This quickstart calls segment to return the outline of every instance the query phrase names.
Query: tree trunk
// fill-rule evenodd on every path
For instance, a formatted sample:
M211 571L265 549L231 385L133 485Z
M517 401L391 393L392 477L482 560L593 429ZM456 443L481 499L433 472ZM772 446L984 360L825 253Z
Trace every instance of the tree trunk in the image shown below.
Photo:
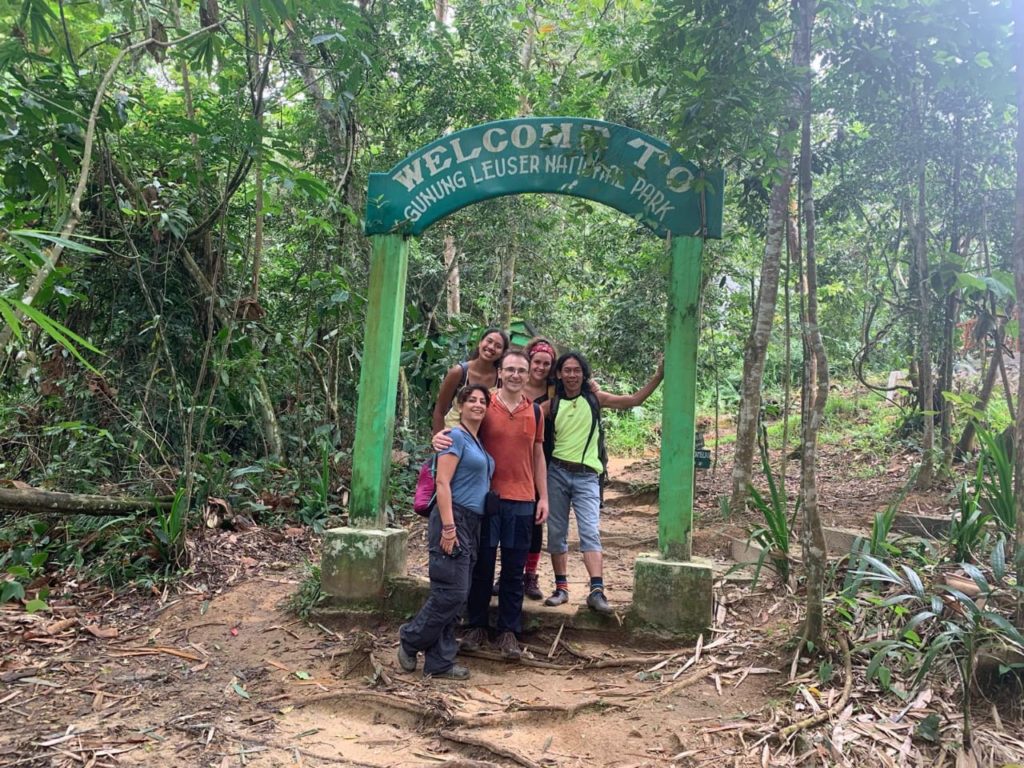
M510 327L513 311L513 304L515 269L517 247L514 242L502 249L500 284L499 291L499 313L498 322L499 326L506 329Z
M74 494L36 489L16 489L0 488L0 511L30 514L69 514L99 516L128 514L139 511L151 511L170 508L173 499L169 497L154 499L121 498L96 495Z
M1016 31L1014 38L1014 50L1016 66L1017 132L1015 143L1016 155L1016 177L1013 240L1013 257L1016 293L1016 318L1024 318L1024 0L1015 0L1013 7ZM1014 485L1016 509L1016 529L1014 545L1014 556L1017 584L1024 584L1024 447L1021 439L1024 434L1024 375L1018 379L1018 391L1015 424L1015 478ZM1018 591L1016 621L1018 627L1024 626L1024 592ZM1018 322L1018 349L1024 350L1024 322Z
M458 255L453 235L447 234L444 239L444 260L448 276L446 281L447 293L447 311L448 317L456 317L461 313L460 302L460 279L457 259Z
M816 473L817 442L829 388L829 377L826 353L818 326L815 239L815 213L813 193L811 132L812 100L811 38L815 17L817 0L795 0L798 11L798 27L795 46L801 53L797 65L805 70L801 140L800 181L804 223L804 235L806 322L804 327L805 387L803 398L807 404L802 424L801 487L803 522L801 537L806 576L807 600L803 639L818 648L821 644L821 634L824 621L824 592L827 561L825 540L818 505Z
M980 411L986 411L993 390L995 382L1001 368L1001 361L1003 341L1007 318L1000 318L994 333L994 347L990 363L985 373L976 409ZM955 456L962 459L972 450L977 427L977 422L973 418L968 420L963 432L955 448Z
M770 339L776 306L782 248L786 234L791 182L792 153L785 136L798 128L799 101L798 97L791 117L784 129L777 151L779 177L771 192L765 248L751 332L745 346L740 408L738 416L730 504L732 514L739 514L744 509L752 476L752 467L757 437L761 400L761 391L767 347ZM794 62L796 54L796 42L794 42Z
M922 416L922 464L917 483L919 489L931 488L934 477L934 453L935 449L934 408L935 404L930 339L931 294L927 245L926 181L926 161L923 136L919 135L916 181L916 211L911 225L913 233L912 242L917 274L917 302L919 329L918 343L919 365L918 376L919 397ZM915 106L915 124L923 135L921 115L923 111L923 94L919 94L919 101Z
M960 290L949 290L944 303L940 375L940 392L951 392L953 388L953 362L955 354L955 332L960 305ZM955 118L955 157L954 161L950 242L950 252L958 257L961 252L961 243L959 224L961 204L960 193L962 170L962 147L963 133L961 116L957 114ZM940 440L943 456L943 465L948 472L952 464L953 456L952 423L952 404L943 397L940 403Z
M779 485L785 494L787 469L788 463L791 407L792 361L791 292L791 273L793 258L800 258L801 250L798 223L799 212L794 202L791 213L787 218L787 228L785 276L783 281L784 299L784 331L785 341L783 371L784 378L783 397L783 426L779 475Z

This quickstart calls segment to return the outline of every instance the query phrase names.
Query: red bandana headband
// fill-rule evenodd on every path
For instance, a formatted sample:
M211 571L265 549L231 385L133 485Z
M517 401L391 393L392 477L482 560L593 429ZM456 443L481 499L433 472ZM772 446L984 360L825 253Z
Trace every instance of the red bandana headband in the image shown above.
M530 353L530 359L536 354L540 352L544 352L549 353L553 361L555 359L556 355L552 346L545 342L539 342L534 345Z

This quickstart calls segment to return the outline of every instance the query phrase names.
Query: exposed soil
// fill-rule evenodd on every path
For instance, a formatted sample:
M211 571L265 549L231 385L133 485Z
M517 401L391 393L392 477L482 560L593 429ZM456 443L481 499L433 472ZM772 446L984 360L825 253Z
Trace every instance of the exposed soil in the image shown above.
M844 685L841 655L834 656L835 672L820 682L816 663L790 684L791 641L800 618L800 600L776 584L721 580L716 591L716 625L697 647L604 634L538 633L524 637L530 657L519 665L477 655L466 660L473 677L466 683L432 681L400 671L395 658L397 624L372 618L329 627L305 624L287 610L286 601L300 587L303 560L318 558L318 542L299 529L276 531L259 528L242 533L208 531L193 549L196 570L177 583L177 592L116 594L94 585L78 587L71 598L51 601L52 612L30 615L7 606L0 615L4 727L0 740L0 766L362 766L666 766L783 765L806 759L817 764L930 764L936 757L910 737L932 700L912 702L902 719L891 721L892 710L865 704L827 728L827 737L784 742L769 739L781 726L837 703ZM634 557L657 546L657 459L615 459L603 523L610 600L628 603ZM825 453L820 490L828 524L865 528L904 484L911 458L897 458L869 480L852 478L859 459L842 450ZM728 567L729 536L744 537L749 520L721 518L717 498L728 490L729 451L722 451L718 471L698 476L695 554L715 560L723 576ZM410 572L425 570L419 518L404 521L411 527ZM908 498L911 508L936 511L945 507L945 491ZM582 600L585 572L573 556L573 600ZM861 677L855 696L874 695ZM792 462L789 482L795 487L798 462Z

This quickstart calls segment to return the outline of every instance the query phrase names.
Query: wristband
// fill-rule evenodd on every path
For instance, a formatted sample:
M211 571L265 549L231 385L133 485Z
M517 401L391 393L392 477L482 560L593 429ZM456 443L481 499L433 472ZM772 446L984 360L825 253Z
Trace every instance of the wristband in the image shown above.
M453 523L454 524L443 524L442 526L442 530L455 530L457 526Z

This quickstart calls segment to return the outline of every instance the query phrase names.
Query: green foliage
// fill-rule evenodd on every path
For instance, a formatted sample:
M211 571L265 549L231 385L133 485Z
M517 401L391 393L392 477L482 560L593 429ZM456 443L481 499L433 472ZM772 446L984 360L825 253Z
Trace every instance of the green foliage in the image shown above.
M784 489L777 483L769 461L766 430L762 424L760 431L759 443L762 473L768 486L768 497L764 497L754 485L749 486L750 505L764 517L764 525L753 528L750 533L750 539L757 542L763 549L755 568L755 584L766 557L770 558L782 582L788 583L790 572L790 517L787 498Z
M977 435L982 445L982 451L978 461L976 480L980 493L981 506L996 520L1003 534L1012 540L1016 527L1016 498L1014 492L1014 472L1012 447L1008 450L1004 441L984 428L978 428Z
M606 431L606 443L609 454L614 456L633 457L644 456L648 451L657 450L660 445L660 428L662 405L662 391L659 387L643 405L626 411L618 411L611 409L604 409L602 416Z
M320 567L307 561L304 565L303 576L298 589L288 599L288 609L304 621L308 621L312 613L326 596L321 592L321 576Z
M298 519L318 533L324 529L327 517L336 506L331 502L332 454L331 446L325 437L320 440L320 458L318 470L313 476L309 488L309 493L301 498L301 505L297 513Z
M990 525L993 516L985 510L980 502L981 490L976 482L972 489L966 479L957 487L957 497L958 507L954 512L951 520L947 538L951 553L951 559L956 562L964 562L975 561L988 542Z
M49 590L45 588L38 590L35 597L27 600L26 587L41 575L50 556L50 547L51 543L47 524L36 521L29 524L29 540L24 542L8 541L6 550L0 557L0 570L4 571L4 577L0 582L0 604L12 601L24 601L26 610L31 613L46 608L45 599Z
M904 564L898 572L875 558L867 557L868 569L862 574L866 582L886 589L885 599L868 598L867 609L881 623L899 625L894 635L868 643L860 649L871 655L867 670L867 679L877 681L884 690L891 690L909 701L932 673L955 671L960 683L965 746L970 746L972 697L976 682L975 675L979 653L998 654L1005 651L1018 655L1024 653L1024 637L996 606L1014 605L1020 586L1007 586L1005 565L1000 546L992 555L991 581L980 568L970 563L961 563L960 567L976 587L977 595L973 596L958 588L941 583L929 589L921 575ZM894 675L899 672L906 676L907 688L897 687Z
M184 545L184 537L187 529L190 500L187 496L185 487L181 486L176 491L169 509L161 509L157 511L155 523L150 529L153 536L160 560L170 569L174 569L182 565L185 552Z

